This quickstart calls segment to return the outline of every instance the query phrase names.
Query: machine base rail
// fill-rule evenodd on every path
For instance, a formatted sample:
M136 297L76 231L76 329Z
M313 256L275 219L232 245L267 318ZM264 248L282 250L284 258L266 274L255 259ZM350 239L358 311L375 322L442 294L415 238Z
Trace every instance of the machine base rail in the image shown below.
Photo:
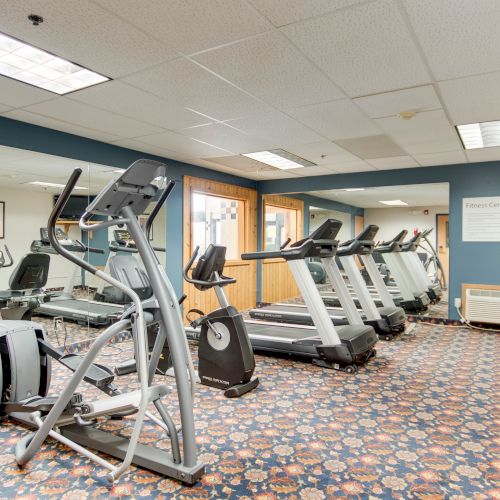
M193 485L204 475L204 465L199 463L190 468L173 462L172 456L167 452L154 447L150 447L139 443L137 447L133 458L132 463L138 466L169 477L177 479L188 485ZM81 445L121 460L125 457L128 445L128 439L96 429L92 427L83 427L75 424L62 427L61 434L65 437Z

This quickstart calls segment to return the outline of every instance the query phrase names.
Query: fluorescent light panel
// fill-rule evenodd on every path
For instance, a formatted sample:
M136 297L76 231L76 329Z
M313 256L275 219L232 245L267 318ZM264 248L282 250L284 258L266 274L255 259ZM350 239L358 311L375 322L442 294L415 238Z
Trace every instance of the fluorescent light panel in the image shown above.
M109 78L25 43L0 33L0 74L7 77L62 95L110 80Z
M457 129L463 143L465 149L474 149L500 146L500 121L493 121L489 122L475 123L470 124L458 125Z
M379 203L390 206L406 206L409 204L401 200L388 200L386 201L379 201Z
M275 149L273 150L256 152L244 154L242 155L260 162L277 168L283 170L313 166L316 166L316 164L282 149Z
M344 191L348 192L363 191L366 189L364 188L346 188L348 189L344 189Z
M39 186L44 187L63 188L66 186L63 184L40 181L31 181L33 182L28 182L27 184ZM77 190L87 190L88 188L80 186L75 186L74 189Z

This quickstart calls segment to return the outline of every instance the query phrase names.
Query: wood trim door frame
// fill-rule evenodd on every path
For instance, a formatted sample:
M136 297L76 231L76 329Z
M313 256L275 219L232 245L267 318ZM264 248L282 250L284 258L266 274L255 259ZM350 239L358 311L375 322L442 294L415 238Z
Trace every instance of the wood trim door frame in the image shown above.
M263 303L276 302L295 296L299 294L299 290L288 267L288 264L282 259L278 258L276 259L269 259L262 261L262 281L261 300ZM303 225L304 209L304 202L301 200L280 195L262 195L262 250L265 250L265 224L266 206L271 206L275 207L295 210L297 211L296 224L296 232L298 240L303 238L304 224Z
M183 183L183 219L184 223L183 236L183 266L187 263L192 254L192 213L191 209L193 193L199 193L236 200L243 202L243 218L243 224L238 226L239 238L239 253L257 251L257 191L252 189L205 179L188 176L184 176ZM237 280L236 284L228 286L224 289L230 303L238 309L245 309L255 306L257 281L256 276L256 261L244 261L240 259L226 260L225 272L228 276L233 277ZM184 281L183 290L187 297L184 303L184 310L187 311L193 308L199 309L207 313L219 307L215 294L213 290L201 291Z

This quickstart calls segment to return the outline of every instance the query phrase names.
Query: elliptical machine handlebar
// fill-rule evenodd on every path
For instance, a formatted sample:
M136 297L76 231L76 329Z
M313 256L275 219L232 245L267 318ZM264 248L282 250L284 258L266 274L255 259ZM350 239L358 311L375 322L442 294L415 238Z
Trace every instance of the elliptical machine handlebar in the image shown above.
M150 236L150 232L155 218L164 204L173 189L175 185L175 180L169 180L168 184L164 189L156 205L153 209L146 222L143 229L147 237L149 242ZM157 248L152 248L155 250Z
M78 168L73 171L61 195L58 198L52 211L49 217L47 225L49 241L53 248L61 255L90 273L95 275L98 270L88 262L67 250L58 240L56 234L56 224L75 186L82 173L82 169Z
M193 279L189 274L189 270L190 271L198 255L199 249L197 245L191 257L186 265L183 270L183 276L186 281L191 284L196 285L207 287L224 286L231 284L236 283L237 279L223 276L218 276L218 278L212 281L209 281Z

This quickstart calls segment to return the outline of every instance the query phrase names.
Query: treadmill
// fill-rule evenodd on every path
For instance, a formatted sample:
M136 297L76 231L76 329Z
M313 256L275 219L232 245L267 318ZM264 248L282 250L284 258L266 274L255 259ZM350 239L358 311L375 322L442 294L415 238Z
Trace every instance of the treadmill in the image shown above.
M275 258L283 258L287 262L310 314L313 326L254 320L246 320L245 323L250 340L254 350L266 353L277 353L310 358L315 365L335 369L342 369L349 373L357 372L357 366L365 363L376 354L374 347L379 338L373 327L362 323L335 327L323 302L306 263L307 258L328 256L335 252L337 244L335 237L339 231L338 221L329 218L314 233L315 239L307 238L281 249L274 251L253 252L242 254L242 260L261 260Z
M355 265L352 272L358 275L354 277L361 288L360 293L363 297L362 301L365 306L363 314L358 310L348 289L339 269L335 258L336 254L345 259L350 258L354 261L354 255L368 255L372 253L374 245L373 239L378 230L378 226L370 225L352 240L343 244L338 248L338 241L331 245L329 253L324 250L321 259L321 263L336 291L342 308L329 307L327 310L334 325L359 324L366 324L372 326L380 337L390 340L405 330L406 316L402 308L396 307L391 297L383 307L376 307L372 297L369 293L359 271ZM259 307L250 311L250 316L255 319L264 319L276 321L311 325L313 323L311 315L306 306L301 304L286 304L281 303ZM329 223L332 228L330 236L335 238L343 223L330 218ZM317 242L322 235L315 231L308 237Z
M407 234L407 230L402 230L396 237L389 241L381 243L376 249L383 257L390 271L393 276L402 296L400 303L401 307L408 311L421 312L426 311L431 301L428 294L415 281L413 277L413 271L402 257L403 246L405 245L404 240Z
M112 304L77 298L73 297L73 291L80 269L76 267L62 293L48 296L48 300L39 306L35 311L36 315L51 317L59 317L76 322L81 325L88 325L100 327L108 325L116 321L124 311L124 306L120 304ZM62 229L56 228L56 236L60 244L68 251L83 254L89 252L103 254L105 250L87 247L79 241L70 239ZM45 254L58 254L50 243L47 228L40 228L40 240L32 241L31 252Z
M417 251L420 245L421 240L430 233L432 229L423 232L419 232L409 240L403 244L401 252L401 258L405 260L408 269L411 269L411 275L414 281L415 285L426 292L433 303L440 301L443 293L441 288L438 284L434 284L429 277L422 262L419 257Z

